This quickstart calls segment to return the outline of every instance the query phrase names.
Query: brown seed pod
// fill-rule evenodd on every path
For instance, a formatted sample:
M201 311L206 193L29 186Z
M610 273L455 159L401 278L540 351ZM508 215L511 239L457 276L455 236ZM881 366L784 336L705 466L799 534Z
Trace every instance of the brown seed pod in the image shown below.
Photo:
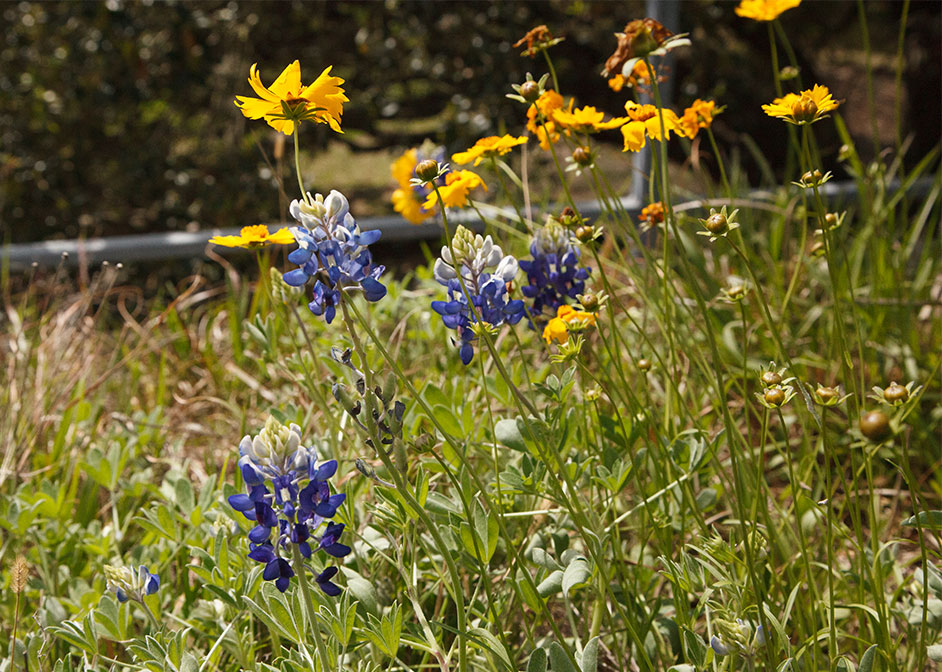
M884 391L883 395L885 400L890 403L905 402L909 399L910 394L907 388L893 381Z
M784 390L778 387L770 387L765 390L763 396L764 400L769 404L773 406L779 406L784 403L786 396Z
M861 433L869 440L875 443L879 443L886 439L891 433L889 419L885 413L879 410L875 410L867 413L861 417L859 425Z
M762 373L761 378L762 383L767 386L779 385L782 381L782 376L775 371L766 371Z

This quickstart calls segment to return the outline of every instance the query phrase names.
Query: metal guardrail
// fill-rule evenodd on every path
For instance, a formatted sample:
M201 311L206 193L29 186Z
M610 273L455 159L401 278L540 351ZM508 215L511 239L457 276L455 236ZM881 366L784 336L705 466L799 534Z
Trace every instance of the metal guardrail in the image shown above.
M235 235L239 233L238 227L190 232L168 232L73 240L61 240L11 245L0 248L0 264L8 263L11 271L21 272L34 265L53 266L63 263L68 266L86 266L99 264L105 261L116 263L149 262L173 259L191 258L204 255L211 235ZM362 230L380 229L383 233L381 243L396 243L439 239L444 231L438 222L429 222L419 225L410 224L398 216L384 216L357 220ZM847 200L857 196L857 185L854 181L832 182L824 184L821 191L828 199ZM622 205L632 218L637 216L647 201L633 193L621 199ZM463 224L476 228L482 224L474 211L467 210L454 213L449 220L455 224ZM915 180L908 190L916 197L928 194L934 183L935 178L928 177ZM582 215L594 219L601 214L600 204L596 201L577 203ZM726 202L696 199L675 205L677 212ZM485 215L516 219L516 214L512 210L484 205L480 208ZM767 201L774 193L764 190L754 190L744 197L749 200ZM891 190L899 189L899 183L890 184ZM226 252L227 248L215 247L216 252Z

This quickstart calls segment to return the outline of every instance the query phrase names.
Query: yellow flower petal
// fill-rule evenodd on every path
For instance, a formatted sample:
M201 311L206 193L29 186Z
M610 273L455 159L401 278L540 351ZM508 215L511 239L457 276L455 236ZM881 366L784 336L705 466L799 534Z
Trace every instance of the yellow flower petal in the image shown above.
M782 13L799 5L802 0L742 0L735 10L736 14L742 17L752 19L758 21L771 21L778 17Z
M280 99L284 99L296 97L300 97L301 88L300 69L299 61L296 60L287 66L269 88L270 91Z

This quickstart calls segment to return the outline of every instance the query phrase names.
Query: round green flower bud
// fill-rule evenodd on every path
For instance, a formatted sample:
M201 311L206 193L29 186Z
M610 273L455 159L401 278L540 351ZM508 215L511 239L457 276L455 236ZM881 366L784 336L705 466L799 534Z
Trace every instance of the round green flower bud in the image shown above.
M531 80L523 83L520 87L519 91L521 96L528 102L533 103L540 97L540 88L537 82Z
M839 392L835 387L818 386L814 393L822 403L826 403L838 397Z
M715 213L705 220L705 228L712 234L717 235L725 233L728 229L728 221L726 216L721 213Z
M418 163L415 169L415 175L419 178L426 182L434 180L438 176L439 170L439 166L437 161L431 159L427 159Z
M637 361L637 366L640 371L646 372L650 370L652 365L650 360L646 358L642 358Z
M594 231L592 227L588 226L579 226L575 231L575 236L580 242L585 243L590 242L594 237Z

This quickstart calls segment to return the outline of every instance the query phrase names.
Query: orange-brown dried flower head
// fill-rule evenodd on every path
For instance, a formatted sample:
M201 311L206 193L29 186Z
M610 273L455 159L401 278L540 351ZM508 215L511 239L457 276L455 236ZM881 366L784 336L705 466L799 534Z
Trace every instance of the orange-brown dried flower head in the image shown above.
M603 76L621 72L626 62L634 58L640 58L648 55L664 44L674 34L656 20L647 18L630 21L621 33L616 33L618 42L615 52L606 60Z
M561 42L565 38L555 38L546 25L539 25L528 31L524 37L514 43L513 47L518 48L526 44L526 50L521 54L533 58L542 51Z

